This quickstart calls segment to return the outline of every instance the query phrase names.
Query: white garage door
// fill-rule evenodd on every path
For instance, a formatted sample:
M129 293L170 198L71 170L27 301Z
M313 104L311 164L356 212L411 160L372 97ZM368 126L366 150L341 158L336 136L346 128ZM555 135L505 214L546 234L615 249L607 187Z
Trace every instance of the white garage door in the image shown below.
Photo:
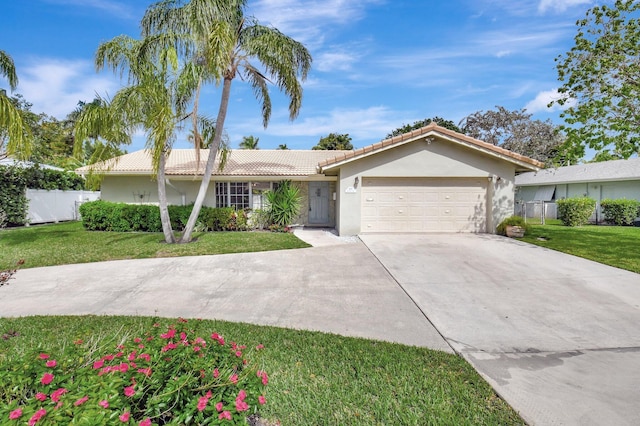
M361 232L486 232L487 214L486 204L487 192L487 178L364 178L362 188Z

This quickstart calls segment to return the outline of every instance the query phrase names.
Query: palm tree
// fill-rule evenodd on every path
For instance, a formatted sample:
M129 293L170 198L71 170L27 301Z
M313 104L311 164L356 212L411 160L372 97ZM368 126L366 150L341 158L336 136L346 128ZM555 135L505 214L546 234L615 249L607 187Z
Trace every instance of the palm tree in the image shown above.
M96 66L99 70L105 67L111 68L114 72L122 74L127 71L130 85L118 91L110 102L105 101L88 104L81 113L76 125L76 147L80 149L85 139L93 135L100 135L106 140L115 143L130 141L132 132L141 127L147 134L146 149L150 152L154 171L156 173L161 220L166 243L176 243L171 225L166 194L165 164L176 137L176 128L191 115L186 110L198 80L198 70L188 63L179 70L176 52L169 48L154 58L144 57L140 51L146 42L133 39L127 36L119 36L99 46L96 56ZM201 132L210 132L209 126L205 120L196 120Z
M201 83L222 82L221 100L215 126L216 131L210 149L201 185L181 241L189 242L209 185L217 153L219 149L228 107L232 81L239 76L251 85L258 101L262 103L263 126L267 127L271 113L271 102L267 84L273 79L276 86L290 98L289 113L291 121L297 117L302 102L302 81L306 79L312 60L309 52L303 45L274 28L261 25L256 21L244 19L245 0L192 0L186 4L180 0L163 0L149 7L142 21L143 35L153 41L148 46L150 50L172 46L186 57L187 61L201 65L206 73L201 76ZM194 109L198 108L200 85L198 85L195 96ZM250 60L257 60L262 66L263 72L252 64Z
M30 156L32 149L31 133L22 120L21 112L15 106L4 90L0 90L0 156L6 156L15 154L22 158L26 159ZM18 79L13 59L4 51L0 50L0 74L8 80L9 86L12 92L17 87ZM8 139L6 147L4 145L4 138Z
M257 138L251 135L252 136L244 136L238 147L241 149L255 150L259 149L258 146L259 138Z
M276 149L281 150L289 150L288 146L286 145L288 144L279 144L278 148Z

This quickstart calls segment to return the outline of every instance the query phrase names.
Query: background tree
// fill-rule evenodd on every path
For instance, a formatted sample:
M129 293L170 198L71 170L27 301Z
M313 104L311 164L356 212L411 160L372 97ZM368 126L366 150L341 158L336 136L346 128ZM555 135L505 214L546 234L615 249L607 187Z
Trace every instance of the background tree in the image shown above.
M27 128L24 124L20 112L15 106L4 90L0 90L0 159L12 155L16 155L20 158L25 159L29 157L32 148L31 143L31 136ZM12 91L16 89L18 83L18 79L13 59L4 51L0 49L0 75L6 78Z
M182 242L189 242L208 189L217 153L220 148L228 107L232 82L238 76L249 83L262 107L263 126L267 127L271 114L271 101L267 83L272 82L289 97L289 116L291 120L297 118L302 100L302 81L306 79L312 61L310 53L303 45L272 27L260 25L255 19L245 19L244 12L246 0L193 0L187 3L170 0L156 3L148 8L142 22L143 35L157 41L150 44L150 48L172 46L183 55L185 62L200 65L204 71L200 81L222 83L221 98L215 126L216 131L209 152L200 188L190 216L181 239ZM200 90L197 86L193 109L197 112ZM262 69L253 64L251 60L257 60ZM195 134L196 142L199 137L197 130Z
M587 163L592 163L608 161L619 160L624 159L624 157L618 153L614 151L615 152L611 152L610 150L602 150L604 151L597 152L594 156L590 161L587 161Z
M419 129L428 125L433 122L440 126L454 131L460 133L464 133L453 121L444 119L440 117L436 116L435 117L422 120L416 121L412 124L404 124L400 127L394 130L390 133L386 135L385 139L387 139L407 133L413 130Z
M27 159L35 163L52 165L70 170L120 155L126 153L114 145L106 144L95 137L85 142L84 157L77 157L73 156L74 144L73 128L80 111L84 108L85 102L79 102L78 107L67 115L65 119L60 120L42 113L32 112L32 104L19 93L9 98L22 117L23 125L31 136L31 153ZM92 188L97 187L93 184Z
M288 144L279 144L277 149L280 150L289 150L288 146L286 145Z
M513 111L509 111L503 107L497 106L497 110L483 111L476 112L466 117L460 122L460 126L464 133L472 137L504 148L512 151L546 163L553 162L557 157L559 147L564 141L563 135L555 125L549 120L543 121L530 119L532 115L527 113L524 109Z
M344 134L330 133L329 135L321 138L316 146L312 147L313 150L354 150L353 146L351 143L351 138L348 134Z
M255 150L259 149L258 146L259 138L258 138L251 135L249 136L244 136L241 141L238 148L243 149Z
M563 82L558 91L561 97L555 103L569 107L561 114L567 124L562 127L567 136L565 149L580 157L584 156L586 146L599 151L609 146L625 158L640 152L640 2L629 0L617 0L613 6L596 6L588 11L585 18L577 22L578 28L574 46L567 54L556 59L559 80Z

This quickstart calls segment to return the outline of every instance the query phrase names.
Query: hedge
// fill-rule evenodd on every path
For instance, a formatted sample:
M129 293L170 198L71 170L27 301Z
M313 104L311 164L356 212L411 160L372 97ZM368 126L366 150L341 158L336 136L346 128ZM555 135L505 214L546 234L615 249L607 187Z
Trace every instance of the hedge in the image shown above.
M13 167L0 166L0 208L6 215L6 226L18 226L23 225L27 222L28 204L28 200L26 196L27 182L24 174L20 172L20 169Z
M581 226L586 224L596 208L596 202L594 199L587 197L576 197L572 198L568 198L559 200L556 201L559 218L565 226Z
M84 190L84 179L73 172L50 169L44 169L37 166L21 169L25 176L27 188L32 189L57 190Z
M80 213L85 229L95 231L108 231L129 232L133 231L148 232L162 232L159 207L154 205L117 203L98 200L84 203L80 207ZM234 231L247 229L247 214L243 211L237 211L233 208L214 208L203 206L200 211L197 226L198 230L205 231ZM178 231L184 230L193 206L180 206L170 205L168 207L173 230Z
M600 203L605 220L616 225L633 225L634 221L640 214L640 201L629 199L603 199Z
M28 205L28 201L26 195L26 189L64 190L81 190L84 186L84 179L72 172L61 171L50 169L43 169L36 165L32 167L24 168L13 166L0 166L0 209L7 214L7 226L20 226L27 223Z

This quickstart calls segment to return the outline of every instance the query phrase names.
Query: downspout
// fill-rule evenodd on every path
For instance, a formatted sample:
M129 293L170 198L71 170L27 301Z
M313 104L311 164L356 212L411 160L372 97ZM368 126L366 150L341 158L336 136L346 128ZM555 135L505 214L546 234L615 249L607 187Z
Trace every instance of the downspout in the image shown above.
M186 206L186 192L184 192L180 191L177 187L172 184L168 178L166 178L165 181L167 185L179 194L181 195L181 200L182 206Z
M493 203L495 188L496 177L493 175L489 175L487 179L488 179L487 193L486 217L487 216L486 228L485 232L491 234L495 234L495 230L493 214L494 214Z

